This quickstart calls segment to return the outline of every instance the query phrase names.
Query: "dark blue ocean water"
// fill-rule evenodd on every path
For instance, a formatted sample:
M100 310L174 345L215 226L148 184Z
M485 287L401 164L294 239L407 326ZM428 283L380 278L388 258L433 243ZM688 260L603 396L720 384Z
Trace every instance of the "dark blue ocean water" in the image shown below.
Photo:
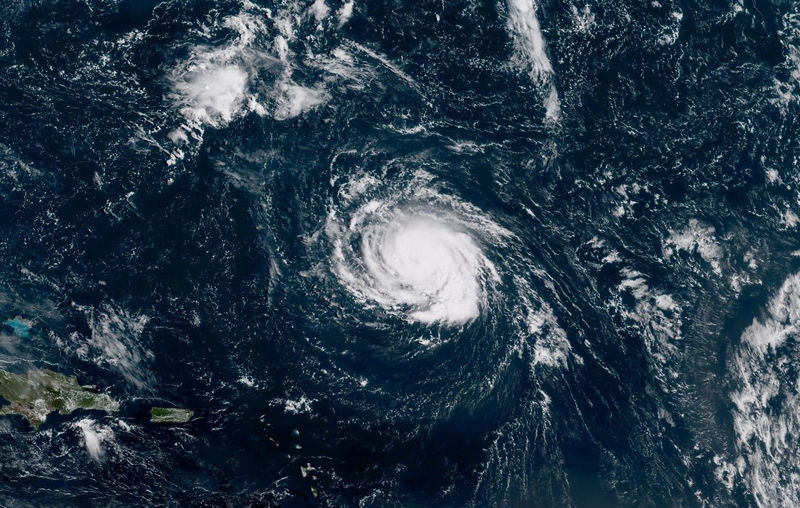
M793 506L798 498L800 267L797 116L800 106L800 8L796 2L710 1L695 2L403 1L5 0L0 11L0 320L30 319L29 335L12 325L0 331L0 368L16 372L42 367L72 375L121 401L118 414L84 411L50 416L38 431L18 416L0 416L0 504L11 506L195 505L200 506ZM189 407L196 417L182 426L149 423L150 406Z

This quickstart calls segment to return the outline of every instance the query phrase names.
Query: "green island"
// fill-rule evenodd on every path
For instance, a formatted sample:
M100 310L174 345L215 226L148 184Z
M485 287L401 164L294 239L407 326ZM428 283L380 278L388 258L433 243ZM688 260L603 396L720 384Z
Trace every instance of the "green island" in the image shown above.
M194 412L188 409L159 407L152 407L150 411L152 423L186 423L194 416Z
M46 369L32 369L22 374L16 374L0 370L0 395L10 403L0 407L0 415L17 414L23 416L36 430L51 412L56 412L67 415L77 409L98 410L108 412L116 412L119 408L119 403L107 394L94 392L79 384L76 376L68 376Z

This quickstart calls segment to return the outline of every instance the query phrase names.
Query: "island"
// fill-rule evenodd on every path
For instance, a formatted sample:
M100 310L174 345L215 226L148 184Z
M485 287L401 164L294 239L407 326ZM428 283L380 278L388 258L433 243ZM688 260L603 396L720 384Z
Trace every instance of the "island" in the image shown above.
M194 416L194 412L188 409L160 407L152 407L150 411L151 419L151 423L186 423Z
M30 338L30 330L33 324L31 321L20 316L14 317L16 318L5 320L4 325L12 329L15 334L22 338Z
M75 376L69 376L46 369L32 369L22 374L17 374L0 370L0 395L10 403L0 407L0 415L17 414L23 416L35 430L41 425L49 414L55 412L67 415L77 409L96 410L108 412L117 412L120 404L107 394L90 391L88 387L81 386Z

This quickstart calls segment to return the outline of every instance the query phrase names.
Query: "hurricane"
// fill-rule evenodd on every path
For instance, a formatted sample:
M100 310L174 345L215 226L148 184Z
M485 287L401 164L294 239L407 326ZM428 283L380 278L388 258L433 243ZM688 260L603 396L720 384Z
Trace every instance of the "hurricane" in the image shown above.
M408 197L386 201L369 200L354 211L345 226L336 222L336 214L332 211L326 231L333 243L332 268L343 285L356 297L367 303L373 303L390 313L401 313L407 320L430 324L459 325L473 321L487 310L487 292L493 291L500 278L494 265L483 252L481 244L491 242L508 235L507 231L489 222L465 205L449 200L425 202L426 197L412 191Z

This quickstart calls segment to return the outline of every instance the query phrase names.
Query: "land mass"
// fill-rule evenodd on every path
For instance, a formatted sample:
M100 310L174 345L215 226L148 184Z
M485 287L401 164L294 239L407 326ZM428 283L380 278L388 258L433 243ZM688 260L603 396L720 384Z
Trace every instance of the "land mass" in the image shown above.
M51 412L56 412L67 415L77 409L98 410L108 412L116 412L119 408L119 403L107 394L94 392L79 384L76 376L68 376L46 369L31 369L21 375L0 370L0 395L10 403L0 407L0 415L9 414L18 414L23 416L36 430Z
M152 407L150 411L152 423L187 423L194 415L193 411L187 409L177 408Z

